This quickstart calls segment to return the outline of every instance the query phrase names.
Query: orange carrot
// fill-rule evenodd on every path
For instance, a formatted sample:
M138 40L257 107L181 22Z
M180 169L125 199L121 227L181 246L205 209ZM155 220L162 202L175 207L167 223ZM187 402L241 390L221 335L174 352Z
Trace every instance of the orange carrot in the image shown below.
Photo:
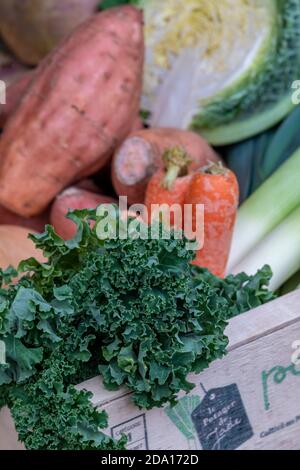
M155 211L153 205L166 205L169 207L176 204L182 216L182 210L184 202L185 192L186 192L192 176L189 173L189 164L193 161L184 150L182 147L175 147L166 151L163 156L164 169L159 170L153 175L148 184L146 192L145 204L148 210L148 216L150 221ZM182 229L182 220L178 219L175 221L174 212L171 212L170 223L178 229Z
M200 204L204 205L204 247L197 252L196 258L193 264L207 268L214 274L220 277L224 277L230 249L234 225L236 218L239 196L239 189L237 180L235 174L229 170L224 168L221 164L211 164L198 172L194 175L188 189L185 199L185 204L193 204L192 215L193 230L196 230L196 204Z

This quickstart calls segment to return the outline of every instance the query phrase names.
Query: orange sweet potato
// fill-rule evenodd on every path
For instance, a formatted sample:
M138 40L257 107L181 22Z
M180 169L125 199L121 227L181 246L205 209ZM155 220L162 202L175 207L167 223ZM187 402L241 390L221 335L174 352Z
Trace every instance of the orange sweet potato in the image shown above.
M102 192L101 189L92 179L90 179L86 178L88 179L83 179L76 183L76 187L79 189L81 189L89 191L93 193L103 194L103 190Z
M53 204L50 217L50 220L56 231L61 237L67 240L73 237L76 232L75 223L65 217L69 210L74 209L96 208L99 204L117 203L117 201L110 197L95 193L75 187L70 187L58 196Z
M7 225L0 225L0 268L6 268L10 265L16 268L22 260L32 257L36 258L39 262L44 262L46 261L41 251L36 249L33 242L28 237L28 229L23 227L19 227Z
M30 218L25 218L14 213L10 211L5 208L0 206L0 226L4 225L21 226L26 227L37 232L43 232L45 225L49 223L49 210L44 211L43 213L37 216Z
M101 155L100 157L94 164L89 167L84 169L77 177L79 176L81 178L87 178L85 177L96 173L101 169L103 168L102 161ZM138 115L132 123L132 126L130 130L129 134L138 130L140 130L144 127L142 121ZM107 165L111 166L111 160L113 155L113 151L112 153L107 161Z
M99 170L104 165L114 149L128 134L138 113L141 93L144 49L143 42L142 12L130 5L110 9L95 15L77 28L53 53L42 62L17 110L7 124L0 143L0 204L21 215L28 217L40 213L57 194L87 168L95 172L95 161Z
M193 157L193 162L190 167L191 171L196 168L203 166L209 161L215 162L221 159L204 139L197 134L188 131L166 128L159 129L145 129L132 133L121 145L115 153L112 165L112 179L114 187L118 195L124 195L128 197L128 203L131 204L144 202L145 193L148 181L155 171L162 166L162 155L167 148L178 146L182 147Z
M8 86L6 93L6 104L1 106L0 107L0 128L3 128L11 115L15 112L30 84L32 80L34 75L34 71L28 70L21 75L15 82Z

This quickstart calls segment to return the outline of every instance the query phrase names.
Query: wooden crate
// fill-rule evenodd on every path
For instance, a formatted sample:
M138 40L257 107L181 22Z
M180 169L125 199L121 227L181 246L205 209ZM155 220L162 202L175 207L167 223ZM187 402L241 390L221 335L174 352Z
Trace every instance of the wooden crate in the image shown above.
M80 384L78 388L91 390L94 395L93 401L95 405L107 410L110 418L108 432L116 438L123 433L127 433L129 440L129 449L172 450L204 449L300 449L300 365L294 364L296 354L292 346L296 341L300 342L300 291L290 295L233 319L226 330L230 340L229 353L224 359L215 361L208 370L197 376L192 376L191 380L197 385L190 395L181 395L177 406L173 408L156 409L146 412L137 408L132 404L130 393L123 389L116 392L110 392L104 389L99 377ZM0 414L0 449L20 449L8 410L3 410Z

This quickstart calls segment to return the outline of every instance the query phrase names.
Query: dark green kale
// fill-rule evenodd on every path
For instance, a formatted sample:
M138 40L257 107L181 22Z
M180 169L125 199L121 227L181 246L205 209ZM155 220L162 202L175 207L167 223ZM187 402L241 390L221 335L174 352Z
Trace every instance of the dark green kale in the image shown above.
M265 289L271 273L266 267L252 279L245 275L219 280L206 271L192 267L190 263L194 255L186 249L186 239L177 239L174 232L169 239L150 236L151 227L143 226L145 237L118 237L100 241L97 235L97 226L104 218L97 218L94 210L74 211L70 216L78 228L75 238L65 243L49 225L44 234L31 236L37 247L43 250L49 260L43 265L32 259L22 262L19 269L24 274L17 284L9 283L14 272L1 272L0 277L5 288L0 289L0 339L6 344L7 364L0 366L0 394L3 403L9 403L21 439L29 449L84 449L123 448L125 440L115 442L100 431L108 425L105 413L95 410L89 399L90 394L76 390L73 385L92 376L98 370L102 374L105 386L112 390L124 384L133 392L133 400L139 406L147 409L167 403L175 404L177 393L181 390L188 392L195 386L187 380L191 372L199 373L214 360L225 355L228 341L224 333L228 318L271 299L272 295ZM90 228L90 220L96 220L94 228ZM128 227L137 221L129 218Z
M276 294L268 289L269 282L272 277L272 271L270 267L266 265L254 275L249 277L245 272L235 276L231 275L224 279L217 278L204 268L195 267L193 268L194 274L199 280L201 283L204 279L217 290L217 294L227 300L229 304L228 319L232 318L240 314L260 306L268 302L276 299Z
M134 4L134 0L102 0L99 6L100 9L103 10L110 8L127 4Z
M126 438L116 442L99 431L108 427L106 412L96 410L91 404L92 394L86 391L79 391L72 385L66 385L76 372L75 365L66 360L62 353L58 357L56 353L44 362L42 370L26 383L15 386L10 393L11 410L20 439L28 449L69 450L113 450L124 449Z

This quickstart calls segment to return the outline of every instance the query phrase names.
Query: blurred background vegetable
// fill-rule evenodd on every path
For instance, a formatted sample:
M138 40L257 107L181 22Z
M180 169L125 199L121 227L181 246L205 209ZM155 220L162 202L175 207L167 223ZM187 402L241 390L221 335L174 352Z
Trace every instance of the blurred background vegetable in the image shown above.
M44 56L46 56L60 41L64 37L74 29L79 24L90 16L96 11L101 1L97 0L1 0L0 5L0 32L6 43L14 53L19 60L27 64L34 65L38 64Z

